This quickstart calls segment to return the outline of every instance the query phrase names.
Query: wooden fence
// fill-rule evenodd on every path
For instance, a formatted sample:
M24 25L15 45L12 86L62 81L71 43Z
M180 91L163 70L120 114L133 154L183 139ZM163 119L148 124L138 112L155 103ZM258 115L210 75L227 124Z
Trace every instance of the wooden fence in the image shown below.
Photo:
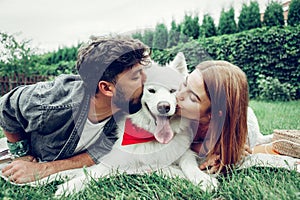
M31 75L30 77L25 75L15 75L11 77L3 76L5 77L1 77L0 75L0 89L1 87L0 93L1 91L0 96L4 95L6 93L16 87L22 85L28 85L33 84L40 81L44 81L48 79L50 77L45 76L35 75Z

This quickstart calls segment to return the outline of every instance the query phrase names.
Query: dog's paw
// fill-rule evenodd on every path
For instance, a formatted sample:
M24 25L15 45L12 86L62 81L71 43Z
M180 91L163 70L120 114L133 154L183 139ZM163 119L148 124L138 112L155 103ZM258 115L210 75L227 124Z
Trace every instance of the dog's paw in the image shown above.
M58 188L54 196L56 197L54 198L59 198L64 196L68 196L72 194L76 193L84 189L85 181L85 176L81 176L83 177L78 177L70 180L58 186Z
M201 179L202 182L200 183L200 187L203 191L207 191L210 192L217 188L219 185L219 183L217 179L208 175L207 176L209 177L202 177L202 181Z
M198 169L193 172L194 173L189 173L188 178L194 185L200 186L201 190L210 192L218 187L219 183L217 179L203 172L199 169Z

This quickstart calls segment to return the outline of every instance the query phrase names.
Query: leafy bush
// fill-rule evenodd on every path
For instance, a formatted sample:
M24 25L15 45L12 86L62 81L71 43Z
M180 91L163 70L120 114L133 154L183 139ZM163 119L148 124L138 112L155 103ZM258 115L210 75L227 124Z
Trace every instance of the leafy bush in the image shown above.
M293 86L289 83L282 83L276 78L270 77L266 77L263 75L259 75L259 77L257 81L258 83L259 94L258 99L262 100L281 101L285 101L294 100L296 97L296 90L297 90L296 86Z
M30 40L18 40L16 34L11 35L4 32L0 31L0 76L7 76L9 77L20 74L27 74L29 75L33 73L32 65L34 64L33 59L35 51L35 50L31 48L30 44Z
M75 67L76 61L59 61L58 63L49 65L42 64L36 67L37 71L37 74L47 76L56 76L62 74L76 74L77 72Z
M297 88L296 99L300 99L300 90L298 86L300 81L300 26L295 27L291 27L273 27L269 28L267 27L254 29L235 34L207 38L203 38L197 41L193 40L186 43L182 43L170 49L161 50L153 53L153 59L162 64L170 61L179 51L184 52L190 72L199 63L206 60L226 60L238 66L247 74L248 82L250 89L250 96L252 99L258 97L259 91L257 79L260 74L270 77L276 78L282 83L288 83Z

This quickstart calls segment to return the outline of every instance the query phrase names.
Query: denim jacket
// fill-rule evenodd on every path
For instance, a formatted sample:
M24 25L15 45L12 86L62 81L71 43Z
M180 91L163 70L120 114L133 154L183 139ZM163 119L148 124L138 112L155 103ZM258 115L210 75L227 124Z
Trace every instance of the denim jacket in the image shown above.
M0 98L0 126L5 130L12 133L18 133L23 134L29 139L31 154L43 161L49 161L67 158L72 156L77 145L85 123L86 121L89 108L89 104L91 95L85 92L84 86L83 82L78 75L60 75L55 80L46 82L40 82L33 85L21 86L14 89ZM86 151L97 164L102 156L109 152L116 139L115 132L116 124L113 116L105 126L103 132L106 131L108 133L101 134L99 140Z

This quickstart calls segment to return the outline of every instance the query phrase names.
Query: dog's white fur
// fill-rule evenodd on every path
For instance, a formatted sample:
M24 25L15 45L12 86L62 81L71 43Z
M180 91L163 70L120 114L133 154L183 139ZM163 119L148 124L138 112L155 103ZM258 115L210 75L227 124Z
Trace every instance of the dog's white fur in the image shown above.
M193 137L190 129L188 120L178 117L172 117L170 124L174 134L173 138L166 137L161 135L157 138L162 137L160 143L156 141L152 141L144 143L128 145L122 145L123 126L118 132L119 138L115 143L111 151L103 158L101 163L87 168L86 167L87 175L81 170L74 170L69 174L76 174L75 178L59 186L55 196L77 192L84 188L87 183L91 180L91 177L96 178L103 177L112 174L113 172L142 173L152 172L157 170L167 175L178 175L188 179L203 190L210 190L218 186L218 180L201 171L198 167L196 160L196 156L189 148ZM134 124L145 129L152 133L155 133L156 122L154 118L159 115L163 115L168 118L175 113L176 103L174 89L170 85L166 87L162 84L153 81L148 76L144 89L144 93L142 99L142 109L136 113L130 116L131 119ZM171 63L167 67L163 67L167 74L157 74L157 76L164 76L166 79L171 78L170 74L174 73L174 69L178 69L182 75L182 78L187 75L187 68L183 54L179 53ZM170 107L164 114L160 113L157 109L158 104L162 101L168 103ZM175 81L177 88L179 83ZM175 163L177 167L172 167Z

